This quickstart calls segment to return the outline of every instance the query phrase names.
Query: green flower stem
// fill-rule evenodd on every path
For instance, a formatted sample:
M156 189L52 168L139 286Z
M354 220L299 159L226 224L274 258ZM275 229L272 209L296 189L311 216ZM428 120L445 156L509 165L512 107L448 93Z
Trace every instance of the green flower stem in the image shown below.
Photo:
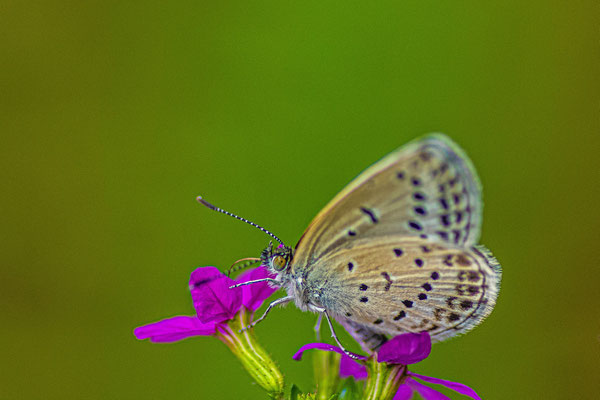
M317 388L315 400L330 400L335 393L336 395L340 381L339 369L340 359L340 354L333 352L318 351L313 353L313 360L314 376Z
M259 344L254 334L253 329L246 330L240 333L239 330L249 325L251 314L243 307L238 313L235 318L229 321L226 327L221 328L216 335L222 342L226 344L233 353L241 362L244 367L254 380L269 393L271 398L279 400L284 398L284 380L283 375L275 363L263 348Z
M368 360L367 365L368 375L365 392L364 400L391 400L395 395L399 387L406 380L406 367L403 365L382 363L378 363L374 358Z

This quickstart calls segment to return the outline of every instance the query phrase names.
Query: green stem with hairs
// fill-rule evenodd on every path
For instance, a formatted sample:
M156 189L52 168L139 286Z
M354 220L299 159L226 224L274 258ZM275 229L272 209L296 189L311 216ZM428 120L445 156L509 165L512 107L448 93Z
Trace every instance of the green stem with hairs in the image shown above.
M239 331L250 324L251 313L243 307L234 319L230 320L227 325L219 328L216 335L222 342L226 344L235 356L239 359L246 370L257 383L267 391L272 399L280 400L284 398L284 379L282 374L276 364L258 342L255 336L252 328L239 333Z

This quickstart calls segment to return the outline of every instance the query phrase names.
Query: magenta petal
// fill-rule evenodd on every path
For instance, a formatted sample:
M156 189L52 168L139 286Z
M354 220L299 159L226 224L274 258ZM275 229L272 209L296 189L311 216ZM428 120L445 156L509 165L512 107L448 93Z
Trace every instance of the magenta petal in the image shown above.
M252 311L256 311L263 304L264 300L271 296L277 289L272 287L266 282L261 282L242 286L241 286L243 295L242 300L243 305L248 309ZM245 272L239 276L236 282L239 283L266 278L274 278L275 276L268 273L264 267L261 266Z
M424 400L451 400L450 398L439 392L423 384L412 379L407 379L406 383L412 388L418 392Z
M422 380L429 383L438 384L442 385L459 393L470 397L476 400L482 400L473 389L466 385L459 383L442 379L430 377L409 372L409 375L413 376Z
M202 267L197 269L191 274L190 284L190 288L193 301L197 314L199 320L204 323L214 322L217 323L232 319L239 310L241 306L242 298L242 292L241 288L230 289L231 286L236 285L234 281L223 274L215 267Z
M293 359L297 361L301 360L304 351L311 349L316 349L328 351L332 351L336 352L340 354L345 354L339 347L324 343L310 343L303 346L294 354ZM353 353L352 354L361 360L366 360L368 357L358 355Z
M406 383L401 385L400 385L393 399L394 400L411 400L413 396L413 391L411 387L407 384Z
M177 316L139 327L134 330L134 335L139 339L150 339L151 342L175 342L193 336L208 336L215 333L215 324L211 323L205 324L199 321L195 316L191 317L187 316Z
M368 375L366 366L362 364L357 362L346 355L342 354L340 361L340 368L339 373L342 378L346 378L351 376L357 380L361 380L366 379Z
M427 332L421 333L405 333L397 336L382 345L377 357L378 362L383 362L406 365L417 363L427 358L431 350L431 339Z

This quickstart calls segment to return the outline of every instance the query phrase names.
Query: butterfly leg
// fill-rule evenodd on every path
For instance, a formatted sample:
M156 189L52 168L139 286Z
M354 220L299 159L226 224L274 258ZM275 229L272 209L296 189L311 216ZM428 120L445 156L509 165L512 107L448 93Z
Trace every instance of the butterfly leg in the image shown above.
M321 313L324 314L329 325L332 336L335 341L343 352L348 356L353 359L358 359L358 356L355 354L346 350L339 340L337 336L333 327L333 325L329 316L326 310L322 309Z
M317 321L314 328L316 336L316 340L319 341L320 341L320 331L323 314L321 313L319 313Z
M274 284L278 286L280 285L280 283L274 279L270 278L262 278L264 279L253 280L236 284L229 287L229 289L231 289L246 285L262 282L269 282Z
M278 305L285 304L293 300L293 297L289 296L285 296L287 297L280 298L275 300L271 302L261 317L255 321L254 321L247 326L238 331L242 332L247 330L253 327L261 321L266 318L267 314L276 306Z

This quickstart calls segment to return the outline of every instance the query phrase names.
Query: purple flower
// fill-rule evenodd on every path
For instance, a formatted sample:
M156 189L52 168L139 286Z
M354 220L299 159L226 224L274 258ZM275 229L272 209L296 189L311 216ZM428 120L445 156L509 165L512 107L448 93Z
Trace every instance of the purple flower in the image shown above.
M245 272L235 281L224 275L216 267L202 267L196 269L191 276L189 286L197 316L177 316L139 327L134 330L135 336L139 339L149 339L153 342L175 342L193 336L209 336L227 330L227 322L233 319L243 307L252 312L256 311L262 304L276 289L271 287L265 282L256 283L251 285L230 289L234 284L268 277L268 273L262 266Z
M133 332L138 339L150 339L151 342L161 343L162 342L175 342L193 336L207 336L215 334L215 323L202 324L196 316L177 316L136 328Z
M261 282L248 285L242 286L242 304L249 310L253 312L260 308L264 301L274 293L277 289L272 287L266 282ZM240 275L235 282L239 283L266 278L275 278L275 275L269 273L266 268L261 266L247 271Z
M136 328L133 332L138 339L149 339L153 342L173 342L194 336L215 336L225 344L239 360L252 378L274 398L282 398L284 390L284 379L276 364L258 342L252 331L239 332L249 325L254 313L276 289L263 282L230 289L230 287L238 283L269 277L268 273L262 266L244 273L235 281L224 275L215 267L197 268L192 274L189 285L197 316L177 316Z
M404 366L420 362L429 356L431 349L431 342L428 332L418 334L407 333L397 336L382 345L376 356L379 363L395 364ZM415 379L434 384L440 384L457 392L477 400L481 400L474 390L463 384L413 373L405 369L403 382L394 396L394 400L408 400L412 398L414 391L418 392L425 400L450 400L447 396L421 383ZM362 363L354 360L348 356L338 347L322 343L311 343L304 346L292 357L296 360L300 360L304 351L311 349L317 349L341 353L340 368L340 376L345 377L351 376L358 380L364 379L368 376L366 366ZM361 361L367 358L358 356Z

